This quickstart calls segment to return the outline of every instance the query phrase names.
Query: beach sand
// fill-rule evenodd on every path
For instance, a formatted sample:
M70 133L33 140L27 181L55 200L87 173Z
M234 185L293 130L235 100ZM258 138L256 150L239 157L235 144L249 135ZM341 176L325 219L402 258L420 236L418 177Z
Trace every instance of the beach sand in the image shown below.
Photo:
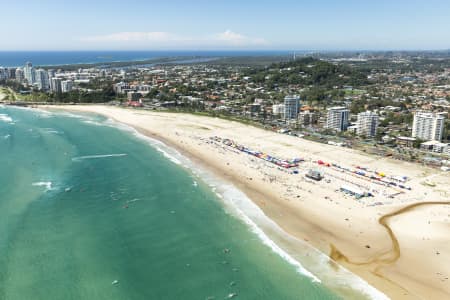
M340 264L358 275L393 299L450 299L450 244L448 240L450 233L450 174L416 164L368 155L351 149L316 143L292 136L284 135L221 119L186 114L154 112L95 105L89 106L74 106L50 107L75 111L98 113L133 127L142 133L164 142L233 184L245 193L273 220L286 232L299 239L306 241L328 255ZM410 179L404 184L412 190L382 186L360 176L344 173L332 167L318 166L317 160L338 164L354 170L356 166L362 166L394 176L406 175ZM306 160L299 167L299 174L295 174L268 162L239 151L211 138L216 136L230 139L249 148L287 159L300 157ZM340 191L342 184L374 192L374 196L357 199ZM304 173L311 168L318 169L325 174L324 180L317 182L305 178ZM424 202L430 203L412 206Z

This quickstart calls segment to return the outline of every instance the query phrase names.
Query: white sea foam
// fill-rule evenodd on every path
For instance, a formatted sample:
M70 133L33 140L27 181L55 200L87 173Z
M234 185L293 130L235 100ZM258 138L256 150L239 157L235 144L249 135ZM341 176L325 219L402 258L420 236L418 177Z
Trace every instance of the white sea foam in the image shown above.
M92 120L84 120L81 122L88 124L98 126L109 126L106 123Z
M182 164L181 161L174 156L170 154L161 148L160 147L156 147L157 151L158 151L164 155L164 157L168 158L169 160L178 165L180 165Z
M82 115L82 113L78 114L76 114L66 111L58 111L58 115L62 116L67 117L73 118L86 120L87 119L89 120L92 119L85 115Z
M159 152L165 157L174 163L178 165L183 165L183 162L179 159L183 156L179 152L172 148L167 147L164 143L156 139L152 138L140 133L134 128L121 123L119 123L111 119L109 119L105 122L112 126L131 133L140 139L145 141L149 144Z
M9 115L5 114L0 114L0 121L2 121L10 124L14 124L14 121L13 120Z
M72 158L72 161L80 161L88 159L98 159L103 158L120 157L127 156L127 154L125 153L122 153L118 154L113 154L95 155L81 156Z
M54 114L46 110L41 109L37 108L33 108L33 112L34 112L41 118L51 118L55 115Z
M43 187L45 187L47 191L53 190L52 189L52 182L50 181L46 182L36 182L32 183L32 186Z
M273 240L269 238L259 226L251 219L247 213L251 210L254 210L255 212L262 213L258 206L250 201L245 194L230 185L223 184L219 194L223 195L225 200L230 202L233 206L233 208L240 219L243 220L260 239L260 240L274 252L296 268L299 273L311 278L313 282L322 282L319 278L311 272L304 268L301 264L285 251L278 246Z
M62 134L62 132L57 130L53 128L41 128L45 131L44 132L48 133L57 134Z

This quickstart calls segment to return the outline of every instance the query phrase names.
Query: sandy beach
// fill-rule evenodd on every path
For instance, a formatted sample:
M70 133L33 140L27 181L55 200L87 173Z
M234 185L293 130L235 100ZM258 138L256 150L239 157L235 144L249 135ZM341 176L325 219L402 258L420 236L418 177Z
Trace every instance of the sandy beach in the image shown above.
M152 112L104 106L54 106L50 107L75 111L98 113L133 127L142 133L162 141L231 182L250 197L261 209L285 231L296 238L306 241L350 270L393 299L450 299L450 293L450 206L450 173L410 163L372 156L351 149L316 143L292 136L284 135L221 119L174 113ZM298 158L302 159L297 168L284 168L224 143L225 138L245 147L287 160ZM374 196L357 199L339 190L344 186L370 193ZM309 169L317 169L325 175L322 181L307 179L304 175ZM385 181L395 181L403 176L408 178L394 185L370 178L367 174L382 174ZM355 174L353 170L364 170L365 176Z

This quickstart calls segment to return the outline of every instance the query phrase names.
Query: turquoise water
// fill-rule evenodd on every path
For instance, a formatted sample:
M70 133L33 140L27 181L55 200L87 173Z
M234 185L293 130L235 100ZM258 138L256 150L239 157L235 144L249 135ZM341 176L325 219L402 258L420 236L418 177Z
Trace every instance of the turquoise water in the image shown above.
M109 126L100 126L105 120L101 117L78 118L61 114L45 114L33 110L0 107L0 299L8 300L23 299L224 299L236 292L234 299L336 299L337 296L320 284L303 275L264 244L242 221L226 210L223 204L209 186L197 178L188 170L172 162L145 141L125 131Z

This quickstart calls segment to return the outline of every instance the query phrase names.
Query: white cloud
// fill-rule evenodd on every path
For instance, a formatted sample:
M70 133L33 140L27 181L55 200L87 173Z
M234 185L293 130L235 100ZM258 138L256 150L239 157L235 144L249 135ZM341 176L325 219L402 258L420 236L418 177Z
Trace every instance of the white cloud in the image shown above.
M173 39L172 35L166 32L118 32L120 33L115 33L104 35L94 36L90 36L81 38L81 41L92 42L114 42L133 41L137 42L148 41L167 41Z
M220 40L235 42L242 41L247 39L244 35L237 33L233 32L230 30L226 30L226 31L217 35L216 37L219 41Z
M241 34L237 33L234 32L230 30L226 30L225 32L217 34L215 37L216 40L221 41L222 41L236 45L264 45L269 44L264 39L260 38L251 38Z
M121 32L102 35L82 37L78 40L85 43L96 44L100 44L108 46L119 46L126 42L128 46L143 46L147 45L153 47L174 47L178 48L199 47L207 47L211 48L218 47L252 47L269 45L266 40L259 38L253 38L227 29L225 32L211 35L188 37L190 36L183 36L167 32Z

